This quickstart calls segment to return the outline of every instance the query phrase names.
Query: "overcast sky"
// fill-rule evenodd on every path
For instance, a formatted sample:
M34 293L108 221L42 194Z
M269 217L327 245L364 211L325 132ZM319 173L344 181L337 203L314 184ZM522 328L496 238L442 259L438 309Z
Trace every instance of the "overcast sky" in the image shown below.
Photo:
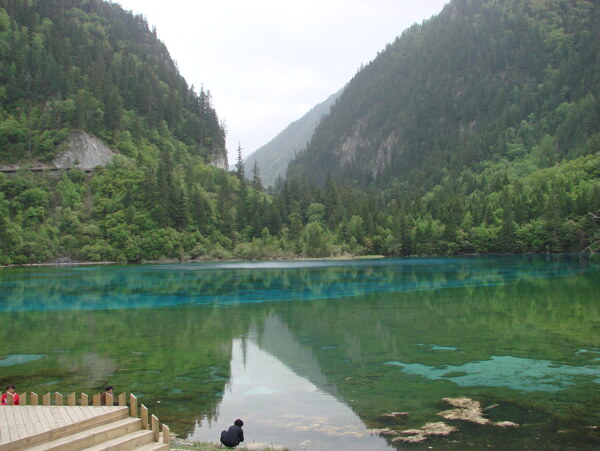
M354 75L362 64L366 64L408 27L438 14L449 0L222 0L203 1L175 0L117 0L125 9L145 15L150 26L156 26L159 39L164 42L187 82L199 91L201 85L212 94L214 107L227 129L227 143L230 165L235 161L237 145L242 145L244 157L268 142L290 123L298 119L314 106L344 86Z

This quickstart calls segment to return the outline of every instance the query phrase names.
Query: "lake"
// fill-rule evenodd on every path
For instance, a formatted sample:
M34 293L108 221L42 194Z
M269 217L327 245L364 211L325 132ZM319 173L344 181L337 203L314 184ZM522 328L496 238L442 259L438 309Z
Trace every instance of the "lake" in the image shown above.
M88 266L49 268L13 268L0 270L0 384L15 383L18 392L99 392L108 383L118 392L132 392L178 435L191 440L214 440L237 418L243 419L247 445L279 444L294 450L375 450L416 448L457 449L495 447L501 449L600 449L600 261L585 261L574 255L442 258L111 266ZM469 398L481 403L484 424L440 417L439 413L453 408L443 398ZM458 429L447 436L433 436L421 444L398 442L399 432L442 421ZM516 423L518 427L500 427L501 420ZM394 412L408 413L389 417Z

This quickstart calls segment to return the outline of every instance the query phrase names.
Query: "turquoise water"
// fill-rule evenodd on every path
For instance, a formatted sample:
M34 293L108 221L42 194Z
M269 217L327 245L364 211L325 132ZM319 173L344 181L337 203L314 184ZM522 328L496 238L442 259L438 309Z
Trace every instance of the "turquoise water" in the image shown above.
M568 255L285 262L0 269L0 308L4 325L0 330L0 383L14 383L19 391L95 392L110 382L119 391L133 392L181 437L213 441L237 417L243 418L249 443L282 445L294 450L355 449L373 450L415 447L454 449L494 447L516 449L599 449L600 441L600 263ZM438 413L449 408L442 398L465 396L480 401L489 420L519 423L518 429L443 419ZM434 437L421 444L393 443L394 436L377 432L386 427L394 433L443 420L460 430L447 437ZM408 417L392 421L382 414L408 411Z

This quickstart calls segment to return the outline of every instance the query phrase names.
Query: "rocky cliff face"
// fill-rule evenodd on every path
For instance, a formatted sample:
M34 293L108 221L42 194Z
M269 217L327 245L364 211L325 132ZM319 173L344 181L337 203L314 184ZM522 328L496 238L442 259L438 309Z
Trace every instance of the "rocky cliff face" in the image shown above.
M392 185L429 190L450 173L458 173L467 167L478 171L484 161L515 160L535 152L550 135L557 142L552 159L571 158L596 151L592 144L600 130L598 123L600 81L588 74L597 73L600 66L597 49L600 42L600 9L597 1L581 0L571 2L565 10L563 1L497 0L452 0L437 16L407 30L381 52L350 81L328 115L317 126L306 149L301 151L289 165L288 175L323 185L328 177L340 183L366 188L373 185L385 189Z
M223 149L219 154L213 155L210 162L208 163L216 167L227 171L229 168L227 153L225 149Z
M76 167L84 169L91 169L97 166L104 166L111 162L116 152L111 149L100 139L85 132L73 132L67 141L60 146L61 150L52 163L59 168L65 168Z
M59 152L52 162L55 167L60 168L66 168L77 167L83 169L91 169L97 166L104 166L110 163L114 156L118 154L99 138L82 131L72 132L67 141L61 144L58 150ZM222 149L212 154L209 164L225 170L228 170L228 162L226 150Z

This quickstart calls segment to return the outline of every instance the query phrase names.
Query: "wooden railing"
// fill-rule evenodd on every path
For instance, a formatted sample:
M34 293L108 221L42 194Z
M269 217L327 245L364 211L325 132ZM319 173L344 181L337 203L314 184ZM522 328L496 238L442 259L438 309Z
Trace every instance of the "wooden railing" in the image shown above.
M65 406L78 406L75 393L72 393L66 396L66 405L64 395L58 392L54 392L54 396L50 393L44 394L41 398L41 405L39 402L39 396L34 392L30 392L29 403L27 403L27 393L23 393L19 394L19 405ZM139 417L142 423L142 429L152 429L155 442L160 441L159 420L155 415L151 415L149 422L149 411L145 405L141 403ZM131 393L129 396L129 416L138 418L137 397ZM164 422L162 425L162 439L163 443L170 444L170 429ZM123 407L127 406L125 393L121 393L116 398L116 405ZM104 406L113 406L115 403L115 398L111 393L106 393ZM89 406L89 396L82 392L79 401L80 406ZM92 396L92 406L101 406L101 393L97 393ZM7 393L6 402L7 405L14 405L14 397L11 393Z

